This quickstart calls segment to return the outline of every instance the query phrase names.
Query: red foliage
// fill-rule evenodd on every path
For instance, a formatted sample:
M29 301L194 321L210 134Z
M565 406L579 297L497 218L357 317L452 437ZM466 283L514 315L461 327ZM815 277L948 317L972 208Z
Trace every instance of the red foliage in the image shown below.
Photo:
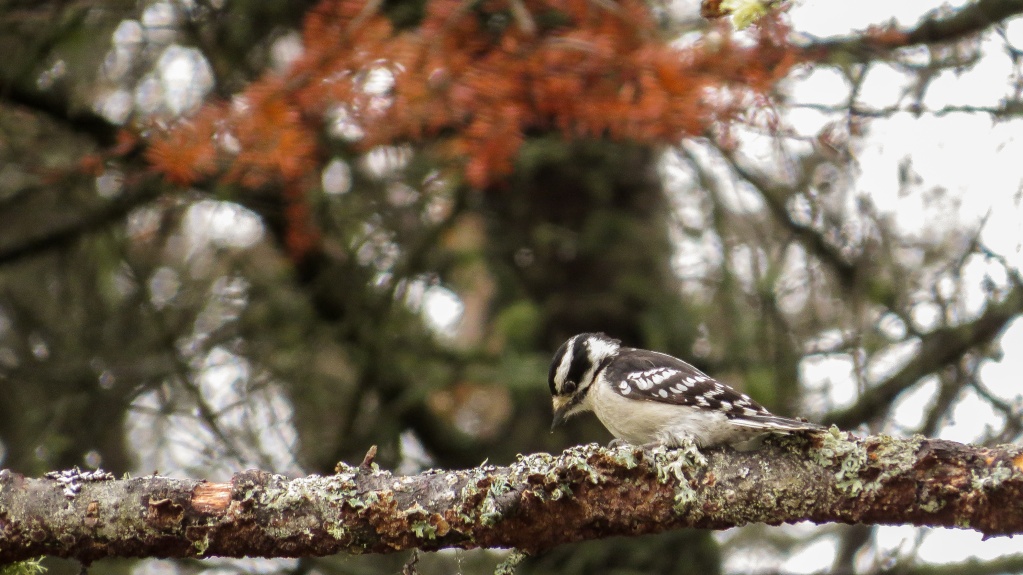
M194 117L178 122L172 129L153 139L146 151L146 157L154 169L164 174L167 179L176 184L189 185L201 179L210 177L216 173L219 166L218 159L221 149L214 140L218 118L223 115L221 106L211 104L203 109Z
M233 105L211 104L154 141L148 153L154 167L182 185L218 175L247 187L274 182L297 185L321 160L319 141L326 127L340 119L364 135L357 144L365 148L402 142L437 142L472 186L484 187L510 172L526 133L558 131L568 138L612 138L657 144L671 143L741 118L763 100L762 96L795 64L796 54L786 42L786 28L773 18L762 19L751 42L737 42L723 26L689 47L675 47L662 38L643 0L621 0L617 3L588 0L521 0L519 12L506 0L467 3L463 0L430 0L422 23L415 29L395 31L386 17L360 0L324 0L307 14L303 29L304 53L285 75L270 74L249 86Z

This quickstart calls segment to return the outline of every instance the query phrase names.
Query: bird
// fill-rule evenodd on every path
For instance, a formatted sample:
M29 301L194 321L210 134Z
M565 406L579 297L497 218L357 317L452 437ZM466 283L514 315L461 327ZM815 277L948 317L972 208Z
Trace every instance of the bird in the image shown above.
M620 341L602 333L581 333L570 338L557 350L551 363L548 379L553 405L552 431L567 419L580 413L591 411L616 438L615 444L625 443L646 448L661 446L668 448L702 448L728 445L743 449L753 448L766 433L823 432L824 427L813 423L775 415L749 397L714 379L681 359L660 352L622 346Z

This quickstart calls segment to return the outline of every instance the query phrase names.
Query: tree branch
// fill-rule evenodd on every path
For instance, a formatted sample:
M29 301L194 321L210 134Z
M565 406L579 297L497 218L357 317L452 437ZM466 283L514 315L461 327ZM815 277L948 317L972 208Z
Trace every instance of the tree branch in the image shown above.
M902 31L896 30L869 31L852 37L833 38L813 40L802 47L803 53L813 60L847 63L852 62L867 62L881 58L890 52L901 48L918 45L957 41L982 31L1008 18L1023 13L1023 0L978 0L941 16L938 11L934 11L914 28Z
M120 481L98 475L48 474L54 478L29 479L6 470L0 473L0 564L46 554L91 561L105 557L161 557L242 556L287 557L442 548L513 547L533 554L567 542L617 535L637 535L687 527L722 529L757 522L776 524L796 521L905 524L970 528L991 536L1023 532L1023 447L1009 445L990 449L922 438L898 439L882 436L853 439L834 429L811 438L770 438L759 451L708 450L706 465L694 465L686 451L624 447L607 449L592 445L572 448L557 456L541 453L523 457L509 467L484 466L461 471L429 471L415 476L395 476L371 464L354 468L340 463L336 476L292 479L255 470L237 474L229 484L151 476Z
M165 190L157 181L145 181L140 183L137 190L129 191L98 208L87 212L70 221L57 224L30 237L0 245L0 266L53 249L58 249L72 243L85 234L101 229L124 218L134 209L156 199Z
M771 180L766 176L743 165L733 152L716 145L716 149L737 175L756 189L764 200L766 207L777 223L784 227L807 252L825 265L835 276L843 289L850 290L856 287L861 280L869 282L870 278L861 276L861 271L855 263L850 261L841 253L841 249L825 237L823 232L811 226L796 222L789 213L787 202L801 189L806 187L807 183L801 182L794 186L788 186ZM867 290L869 292L883 294L890 290L880 289ZM804 169L802 173L811 174L813 169ZM809 158L803 160L810 162Z
M89 137L101 147L114 146L117 142L117 134L120 128L101 115L84 108L74 108L66 94L56 90L44 90L27 86L3 75L4 70L0 70L0 103L15 105L40 113L78 133Z
M994 575L1006 573L1019 573L1023 568L1023 555L1008 555L987 560L971 559L959 563L936 564L919 563L911 565L898 565L880 572L884 575Z
M845 428L855 427L873 417L881 417L897 396L924 377L958 361L970 350L989 343L999 336L1008 324L1023 311L1023 288L1017 286L1000 302L990 302L984 313L972 322L956 326L939 328L921 337L919 352L901 369L883 382L865 391L853 405L846 409L826 416L825 423Z

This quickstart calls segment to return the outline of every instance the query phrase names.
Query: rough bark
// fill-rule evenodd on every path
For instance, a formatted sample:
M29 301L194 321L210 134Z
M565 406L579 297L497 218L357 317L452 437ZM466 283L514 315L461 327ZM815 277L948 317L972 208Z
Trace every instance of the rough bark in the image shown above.
M812 438L773 438L757 451L711 450L704 466L684 452L623 447L608 449L592 445L572 448L557 456L541 453L522 457L510 467L483 466L461 471L429 471L415 476L396 476L373 465L339 466L337 475L294 479L259 471L240 472L228 484L154 476L117 480L97 475L31 479L6 471L0 472L0 564L46 554L91 561L105 557L161 557L242 556L287 557L458 547L514 547L533 554L563 543L615 535L652 533L684 527L721 529L757 522L776 524L797 521L925 525L976 529L988 536L1023 533L1023 447L982 448L941 440L886 437L850 438L834 429Z

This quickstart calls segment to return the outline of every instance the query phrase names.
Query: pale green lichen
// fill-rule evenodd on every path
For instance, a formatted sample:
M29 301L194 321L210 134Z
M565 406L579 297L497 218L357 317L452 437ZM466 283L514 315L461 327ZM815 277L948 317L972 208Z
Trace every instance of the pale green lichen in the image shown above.
M497 523L504 516L498 505L497 501L500 496L510 491L511 487L507 478L499 476L492 480L480 508L480 518L483 525L491 526Z
M1002 483L1012 478L1015 474L1014 470L1000 462L994 467L988 469L986 473L978 473L978 470L971 471L972 478L971 485L974 490L990 490L1000 487Z
M517 549L513 549L505 559L495 567L494 575L514 575L517 566L528 557L525 553Z
M855 496L864 490L865 486L859 475L861 469L867 462L868 456L866 447L858 442L845 439L841 431L833 425L827 433L821 434L822 445L810 451L810 455L818 465L827 467L838 464L840 468L835 474L836 485L851 496Z
M16 562L4 566L0 566L0 575L40 575L48 570L41 565L42 557L34 559Z
M344 525L338 522L330 522L325 525L325 529L329 535L331 535L336 541L346 541L351 537L348 531L344 526Z
M676 485L673 508L678 514L689 510L692 503L696 501L698 497L698 493L691 486L688 481L682 480Z
M868 454L867 444L862 441L850 440L833 425L829 432L821 435L821 445L809 452L814 461L823 466L839 465L839 470L835 473L836 485L850 496L856 496L864 492L876 492L893 479L910 472L917 462L917 453L925 438L919 435L906 439L896 439L889 436L882 435L870 443L871 448ZM877 476L871 480L863 479L863 471L869 463L871 469L876 470Z
M204 556L210 544L208 531L202 538L194 540L192 543L193 547L196 551L196 555L200 557Z
M431 540L436 539L437 531L437 527L428 521L415 521L410 526L414 534L421 539L429 539Z
M590 445L574 447L567 450L562 454L560 466L566 470L577 470L585 473L589 482L594 484L598 484L602 478L600 472L594 468L589 462L590 457L594 455L601 448L595 444Z
M694 475L697 470L707 466L707 459L695 446L690 444L673 449L667 449L662 446L655 447L648 452L652 457L653 463L657 473L658 482L664 484L673 483L675 488L674 499L674 509L678 514L687 511L698 498L698 492L690 485L690 476Z
M466 475L466 481L458 496L463 501L473 501L481 488L481 484L486 484L486 491L481 502L478 507L465 509L458 513L458 518L467 523L475 523L478 519L486 525L492 525L501 519L502 515L496 503L495 494L500 494L507 485L508 479L503 477L491 478L497 467L489 465L485 461L481 466L467 470ZM495 483L504 484L495 487Z
M879 489L890 480L911 470L917 462L916 454L925 439L922 435L916 435L906 440L898 440L886 435L880 435L871 456L880 472L877 478L864 487L869 491L875 491Z
M746 28L766 15L769 10L770 2L766 2L759 0L722 0L720 6L720 10L724 13L730 14L734 26L740 30Z
M549 495L549 500L556 501L565 498L570 498L573 494L571 485L567 483L559 483Z
M347 497L344 501L347 505L356 510L359 511L363 510L379 502L379 494L375 491L371 491L361 496L356 495Z
M485 498L480 507L480 513L479 515L481 524L485 526L493 526L503 518L503 514L498 507L495 500L490 497Z
M348 506L360 511L373 503L378 496L375 491L361 497L356 488L356 473L351 473L351 468L339 467L344 472L325 477L315 475L289 480L279 476L267 478L251 496L264 506L270 515L287 516L296 508L318 507L322 513L319 519L313 514L302 514L289 521L273 521L263 526L264 533L275 538L286 538L297 537L312 538L315 532L322 529L338 540L348 541L352 538L343 525L343 509Z
M349 475L354 476L358 473L358 468L354 466L350 465L343 461L339 461L335 466L334 470L336 475Z
M629 469L633 469L637 467L639 463L637 458L638 448L631 446L621 446L607 450L609 459L615 463Z

